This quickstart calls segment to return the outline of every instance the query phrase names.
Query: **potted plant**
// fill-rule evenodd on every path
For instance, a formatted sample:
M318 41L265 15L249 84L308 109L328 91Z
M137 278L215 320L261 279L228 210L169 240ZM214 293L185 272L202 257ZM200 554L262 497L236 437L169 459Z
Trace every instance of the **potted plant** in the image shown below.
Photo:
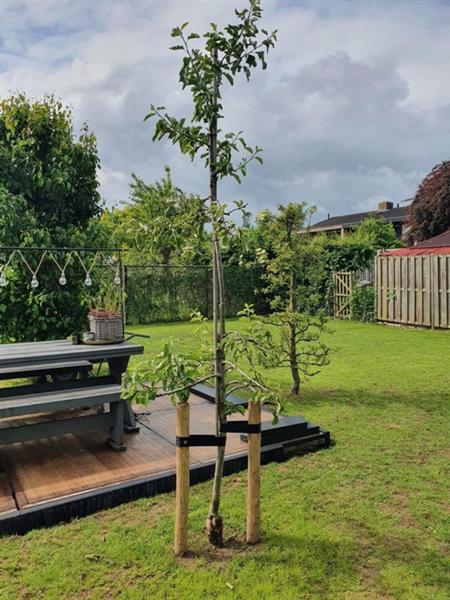
M100 341L118 341L123 339L124 333L123 317L121 307L122 304L120 291L111 287L102 287L95 307L89 311L88 317L90 328L90 332L94 334L94 339Z

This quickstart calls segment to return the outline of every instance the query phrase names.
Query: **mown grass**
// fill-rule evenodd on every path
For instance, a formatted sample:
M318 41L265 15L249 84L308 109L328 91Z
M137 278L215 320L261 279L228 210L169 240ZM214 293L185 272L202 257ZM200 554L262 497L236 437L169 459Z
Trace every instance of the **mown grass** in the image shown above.
M227 477L222 509L226 519L227 547L221 550L210 549L204 541L203 528L210 485L206 483L192 489L190 519L191 556L176 560L171 549L173 530L173 494L142 500L65 525L0 540L0 599L43 598L200 599L221 598L298 600L302 599L361 598L450 599L448 493L449 486L450 332L410 330L347 322L333 322L327 339L334 349L331 365L305 386L300 400L287 402L287 413L299 413L333 432L334 448L263 467L262 505L265 542L251 549L244 545L246 473ZM175 336L187 347L198 345L194 324L151 325L135 329L153 336L146 344L149 350L159 350L168 337ZM289 386L287 371L272 373L273 381Z

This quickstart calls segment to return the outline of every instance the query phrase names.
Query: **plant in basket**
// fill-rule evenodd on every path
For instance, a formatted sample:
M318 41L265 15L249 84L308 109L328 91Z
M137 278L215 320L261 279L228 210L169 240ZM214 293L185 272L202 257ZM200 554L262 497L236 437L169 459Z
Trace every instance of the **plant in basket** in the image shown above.
M124 335L123 326L123 317L121 309L122 304L121 293L116 287L106 285L102 285L97 299L96 306L90 310L88 316L90 332L94 334L94 339L98 341L115 341L122 340Z

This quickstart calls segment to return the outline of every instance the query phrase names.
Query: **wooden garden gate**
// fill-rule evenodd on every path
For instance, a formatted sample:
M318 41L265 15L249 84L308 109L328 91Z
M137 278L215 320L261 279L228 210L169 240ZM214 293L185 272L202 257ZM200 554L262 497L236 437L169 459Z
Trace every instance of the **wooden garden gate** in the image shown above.
M354 273L350 272L333 272L334 306L333 314L335 318L349 318L351 314L351 299L353 288Z

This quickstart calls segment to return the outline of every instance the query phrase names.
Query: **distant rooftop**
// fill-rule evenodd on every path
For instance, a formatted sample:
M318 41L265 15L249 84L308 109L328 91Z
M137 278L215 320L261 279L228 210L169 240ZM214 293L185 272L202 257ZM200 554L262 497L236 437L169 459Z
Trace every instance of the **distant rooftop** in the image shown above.
M310 229L312 231L346 228L351 228L356 226L369 216L373 216L384 219L386 222L397 223L406 221L409 207L409 205L399 206L394 207L392 202L381 202L376 210L337 216L328 218L312 225Z

